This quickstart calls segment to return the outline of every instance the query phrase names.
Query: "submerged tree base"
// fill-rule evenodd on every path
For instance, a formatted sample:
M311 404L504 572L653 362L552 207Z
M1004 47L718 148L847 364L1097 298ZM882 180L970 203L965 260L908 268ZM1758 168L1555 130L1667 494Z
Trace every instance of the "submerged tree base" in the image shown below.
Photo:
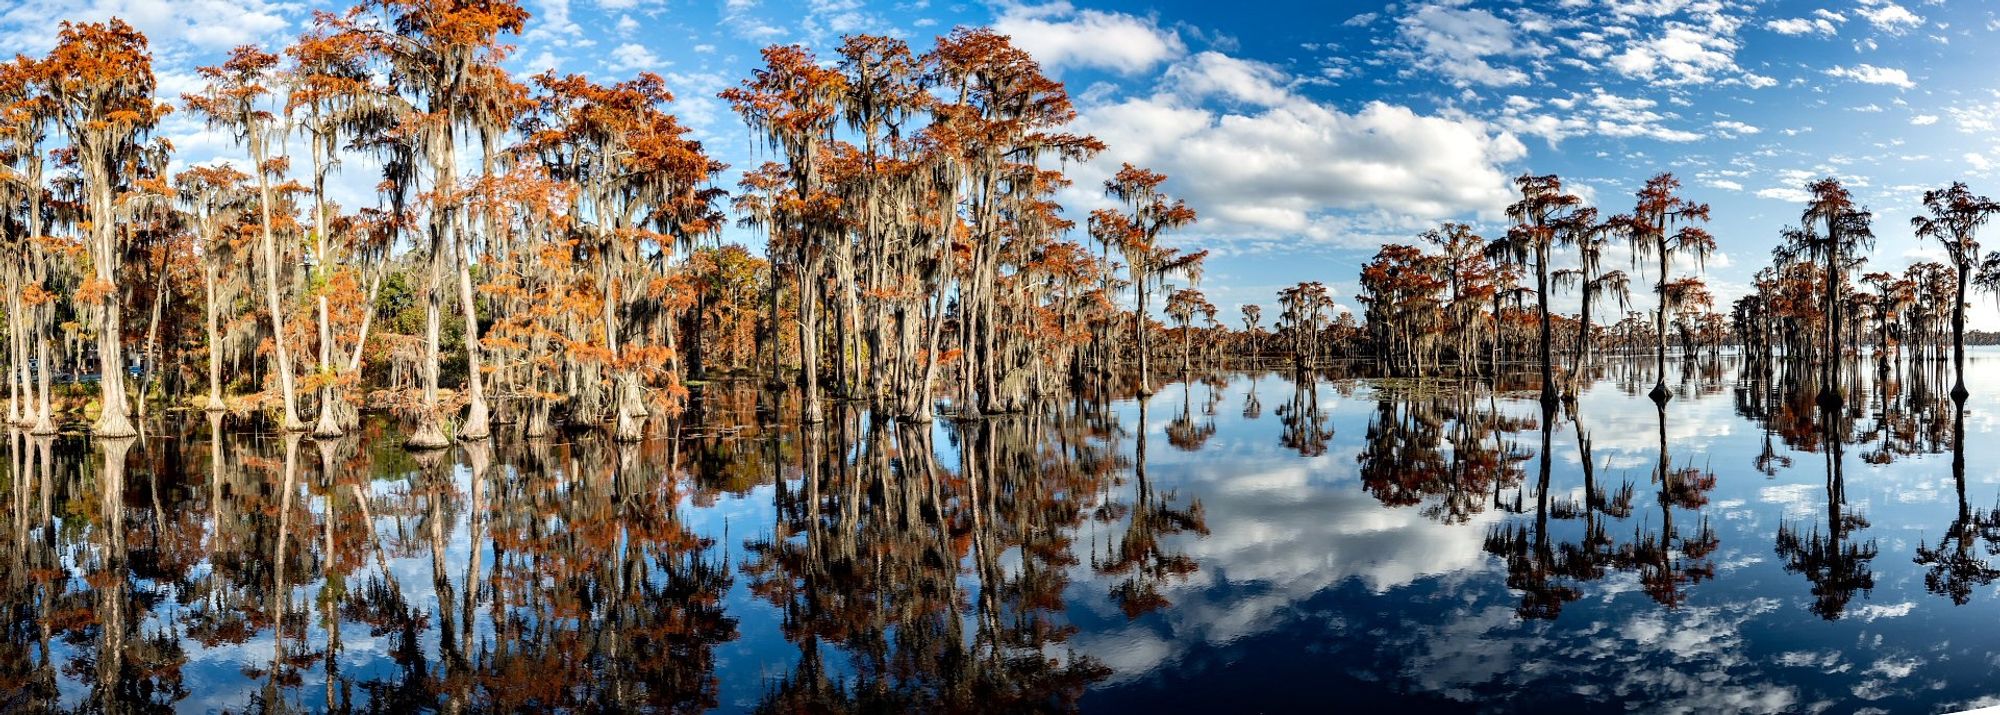
M131 422L122 412L108 411L93 425L92 431L93 435L103 438L124 438L135 437L138 433Z
M488 408L483 400L475 400L470 407L466 421L459 431L459 439L469 441L479 440L490 436L490 416Z
M444 434L435 417L427 416L420 421L418 426L404 442L406 448L416 450L433 450L446 448L451 445L450 439Z

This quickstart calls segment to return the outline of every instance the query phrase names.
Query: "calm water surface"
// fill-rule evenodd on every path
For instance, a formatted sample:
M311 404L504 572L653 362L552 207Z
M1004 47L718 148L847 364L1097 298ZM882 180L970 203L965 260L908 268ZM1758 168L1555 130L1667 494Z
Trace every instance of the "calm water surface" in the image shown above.
M1028 710L1320 710L1412 702L1423 710L1515 710L1555 706L1656 711L1915 712L2000 701L2000 353L1976 352L1972 400L1956 410L1939 365L1858 368L1847 408L1829 419L1815 410L1813 386L1723 360L1670 369L1676 397L1662 413L1642 395L1653 379L1638 367L1614 365L1571 406L1547 416L1527 393L1277 372L1232 372L1171 386L1149 399L1055 404L1042 414L918 427L874 423L858 412L802 429L749 388L711 385L686 421L643 445L614 445L591 433L550 441L507 440L412 456L385 425L334 443L241 432L196 416L134 441L7 437L0 565L0 710Z

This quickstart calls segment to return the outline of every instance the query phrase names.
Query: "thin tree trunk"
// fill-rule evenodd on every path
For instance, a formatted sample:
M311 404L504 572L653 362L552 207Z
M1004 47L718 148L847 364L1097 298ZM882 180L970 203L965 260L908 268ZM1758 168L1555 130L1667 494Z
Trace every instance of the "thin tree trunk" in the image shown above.
M151 386L157 371L155 351L157 346L158 327L167 298L170 294L166 289L167 266L163 263L156 278L155 295L148 326L146 346L141 357L144 376L140 384L138 410L138 416L143 420L147 415L147 404Z
M1969 393L1964 381L1964 336L1965 328L1964 307L1970 267L1968 263L1961 261L1957 268L1956 294L1953 301L1952 320L1953 342L1953 356L1955 384L1951 394L1962 401Z
M284 320L284 312L277 276L279 260L273 228L272 203L274 199L269 179L263 167L266 158L259 127L251 126L249 143L259 185L260 242L266 302L273 331L274 356L282 398L281 430L287 432L305 431L305 425L299 420L293 371Z
M1669 265L1664 235L1665 229L1662 225L1660 242L1656 249L1659 257L1659 265L1656 319L1656 360L1657 382L1651 393L1651 397L1657 402L1663 403L1672 397L1666 386L1665 360L1666 348L1666 315L1668 308L1666 291Z
M1554 403L1557 399L1557 391L1554 383L1552 339L1548 299L1547 249L1545 245L1537 245L1536 250L1540 341L1539 341L1542 379L1541 396L1542 403Z
M223 339L220 335L217 281L217 270L212 263L204 263L204 284L206 300L205 317L207 337L209 397L205 410L212 412L219 412L225 409L222 393L220 354Z
M465 440L477 440L489 436L490 415L484 393L482 353L480 343L474 290L470 274L471 252L467 233L455 229L453 239L459 297L465 324L464 339L468 371L467 382L470 402L466 419L458 431L458 438Z
M443 433L439 420L439 389L441 294L443 287L444 236L441 217L433 216L430 228L430 252L426 283L425 326L425 350L421 374L423 393L418 425L406 442L406 446L419 449L433 449L446 447L451 443Z

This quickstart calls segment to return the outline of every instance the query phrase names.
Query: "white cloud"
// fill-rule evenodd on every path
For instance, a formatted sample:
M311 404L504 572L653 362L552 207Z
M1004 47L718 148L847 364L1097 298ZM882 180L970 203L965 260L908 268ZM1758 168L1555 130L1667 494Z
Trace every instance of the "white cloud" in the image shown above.
M534 56L522 60L519 67L526 74L538 74L545 71L552 71L558 69L565 61L548 50L544 50Z
M1358 220L1377 224L1498 212L1512 198L1510 172L1501 167L1526 155L1514 134L1472 117L1422 115L1408 108L1376 100L1351 113L1298 96L1275 86L1275 69L1235 58L1196 56L1168 71L1194 77L1206 67L1227 69L1194 86L1169 80L1156 95L1084 108L1078 127L1108 143L1107 154L1078 171L1077 187L1095 186L1087 172L1105 173L1127 161L1169 174L1170 186L1203 213L1202 231L1251 238L1279 235L1326 241L1352 240L1351 231L1336 230ZM1203 107L1199 99L1219 95L1233 97L1254 109L1219 110ZM1091 191L1081 190L1065 204L1088 205ZM1366 213L1366 219L1331 216L1336 212Z
M1776 187L1758 190L1755 195L1761 198L1772 199L1790 203L1804 203L1810 200L1811 196L1801 188L1791 187Z
M879 33L887 30L883 20L867 10L862 0L808 0L806 17L800 23L801 30L816 44L833 44L838 42L838 37L862 33Z
M1016 45L1028 51L1052 74L1066 68L1098 68L1129 75L1146 70L1185 54L1187 48L1173 29L1160 27L1156 20L1127 14L1094 10L1078 10L1064 0L1039 6L1008 5L993 25L995 30L1010 37Z
M1838 66L1825 70L1825 74L1832 77L1849 79L1862 83L1895 86L1906 90L1915 86L1904 70L1880 67L1863 63L1852 67Z
M1699 133L1669 128L1660 123L1669 116L1654 111L1657 101L1644 98L1628 98L1611 94L1597 88L1585 103L1597 111L1597 119L1593 127L1597 133L1613 137L1647 137L1670 142L1688 142L1702 138Z
M1853 616L1863 621L1868 622L1884 618L1895 618L1907 616L1915 610L1917 603L1905 601L1894 604L1869 604L1855 610ZM1876 668L1882 668L1882 664L1878 663Z
M1626 76L1647 79L1656 79L1664 85L1707 84L1722 75L1739 73L1733 57L1739 46L1733 37L1740 21L1720 15L1712 15L1701 25L1679 22L1666 23L1664 32L1626 45L1626 49L1610 58L1611 68Z
M1734 136L1754 135L1760 133L1761 129L1743 122L1731 120L1713 122L1713 126L1722 131L1725 135Z
M1689 0L1623 0L1619 2L1606 3L1615 14L1625 17L1664 17L1680 11L1689 5Z
M560 43L558 36L580 36L583 29L570 18L570 0L537 0L532 9L536 21L526 26L525 38L531 41Z
M1275 67L1263 63L1235 58L1218 52L1200 53L1169 68L1165 74L1166 83L1192 99L1219 97L1237 102L1262 106L1272 106L1284 102L1290 95L1285 86L1288 77Z
M262 0L184 0L173 2L138 0L12 0L0 4L0 44L9 56L17 52L39 54L53 48L59 21L100 22L117 16L148 36L159 54L170 54L184 47L199 51L201 64L221 60L220 53L242 44L265 44L288 38L295 20L303 19L305 13L300 6Z
M1996 123L1994 118L2000 115L2000 97L1989 101L1973 102L1947 108L1946 110L1960 131L1968 133L1989 133L2000 130L2000 123Z
M1783 35L1797 35L1810 34L1833 35L1837 33L1838 25L1827 17L1816 17L1814 18L1796 18L1776 19L1768 21L1764 24L1764 28Z
M1517 37L1513 24L1483 9L1469 9L1439 5L1427 5L1399 21L1402 37L1415 46L1419 56L1416 61L1420 68L1439 72L1461 85L1509 86L1525 83L1529 76L1517 68L1493 65L1487 58L1525 54L1530 48Z
M1528 100L1510 101L1493 121L1498 125L1518 135L1539 137L1547 140L1553 145L1574 136L1595 135L1616 138L1647 138L1670 142L1689 142L1701 139L1704 135L1699 132L1671 127L1668 123L1681 119L1677 114L1659 111L1657 100L1641 97L1623 97L1595 87L1590 95L1572 94L1547 100L1547 105L1557 111L1544 114L1531 113L1537 106ZM1760 133L1760 128L1737 121L1718 121L1713 124L1722 135L1732 137Z
M1918 126L1929 126L1937 123L1940 118L1936 115L1916 115L1911 120L1911 124Z
M663 78L676 97L672 109L681 120L688 125L711 135L719 130L724 123L735 119L717 97L718 93L731 86L732 81L719 72L697 73L663 72Z
M1893 34L1899 34L1922 24L1924 20L1907 9L1896 3L1889 0L1862 0L1862 7L1856 9L1857 13L1867 20L1879 30Z
M665 63L648 48L636 43L624 43L613 49L609 54L607 69L615 73L625 73L643 71L659 71Z

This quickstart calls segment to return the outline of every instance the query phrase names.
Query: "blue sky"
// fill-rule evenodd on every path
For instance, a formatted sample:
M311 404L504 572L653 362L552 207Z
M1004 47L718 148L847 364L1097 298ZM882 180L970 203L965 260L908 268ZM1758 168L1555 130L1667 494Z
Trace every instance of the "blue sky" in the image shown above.
M715 93L747 75L765 44L799 42L829 52L843 33L902 35L920 48L956 24L985 24L1009 33L1069 85L1082 114L1077 125L1110 145L1098 160L1071 172L1077 185L1062 198L1077 216L1103 204L1098 184L1124 160L1163 171L1203 217L1181 240L1216 252L1202 287L1231 317L1243 302L1270 303L1279 288L1304 279L1327 281L1350 307L1357 269L1382 241L1407 241L1442 219L1470 220L1495 235L1518 173L1559 173L1605 212L1629 210L1632 191L1651 174L1671 170L1683 179L1689 197L1712 204L1721 251L1706 272L1726 304L1766 262L1780 228L1798 220L1803 183L1826 174L1843 178L1878 216L1871 270L1895 270L1942 253L1913 239L1907 224L1922 190L1962 179L1981 192L2000 194L1999 83L1983 70L2000 64L1995 5L1960 0L1684 0L1501 2L956 2L929 0L524 0L535 16L509 65L524 74L552 68L608 80L657 71L680 98L675 108L721 159L741 169L764 159ZM192 70L245 41L274 47L301 30L313 9L340 9L346 4L250 0L15 0L0 4L0 39L26 52L47 49L56 19L123 16L154 38L166 98L198 86ZM163 128L189 162L230 157L227 141L183 114ZM366 201L373 180L363 169L346 181L349 204ZM1975 299L1974 327L2000 328L1993 300Z

